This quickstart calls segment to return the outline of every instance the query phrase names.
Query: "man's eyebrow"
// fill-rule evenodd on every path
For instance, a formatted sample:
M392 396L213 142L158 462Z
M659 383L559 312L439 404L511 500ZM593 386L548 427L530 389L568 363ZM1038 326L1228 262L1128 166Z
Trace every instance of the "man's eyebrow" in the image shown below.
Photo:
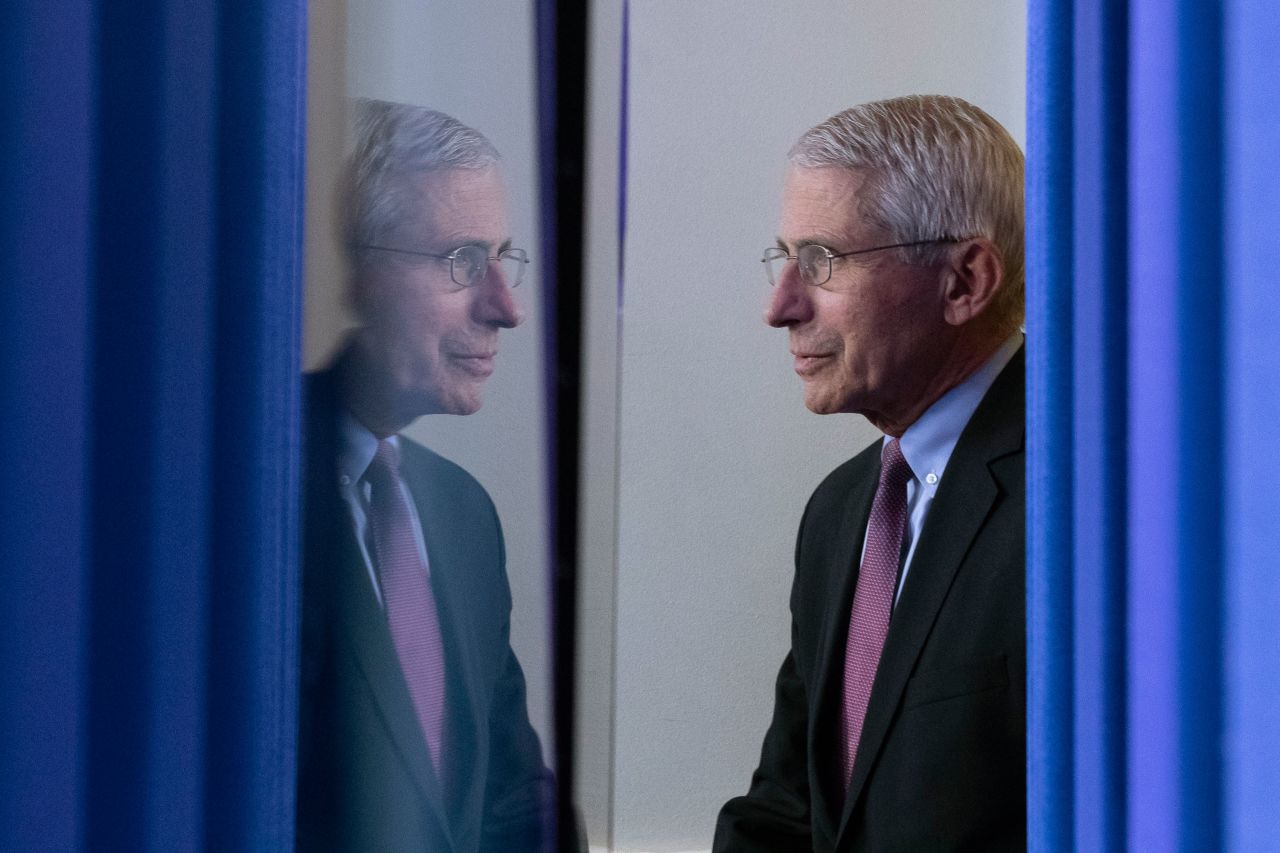
M498 247L496 251L493 250L493 243L487 239L479 238L469 238L465 237L457 237L448 243L449 251L468 246L473 246L481 248L488 254L492 252L494 256L499 255L512 247L512 238L506 238Z
M492 244L488 239L470 237L463 235L454 235L443 241L447 246L450 251L469 246L473 246L483 248L487 253L492 248Z
M797 251L802 248L809 245L818 245L824 248L830 249L830 245L829 241L812 238L803 238L795 241L794 248ZM780 237L776 237L777 246L790 254L791 250L786 242Z

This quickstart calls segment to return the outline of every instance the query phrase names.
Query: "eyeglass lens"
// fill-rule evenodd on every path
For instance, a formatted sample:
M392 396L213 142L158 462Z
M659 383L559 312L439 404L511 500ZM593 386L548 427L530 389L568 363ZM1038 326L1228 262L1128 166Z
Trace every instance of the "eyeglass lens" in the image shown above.
M464 286L472 286L481 282L489 272L490 258L486 249L480 246L464 246L456 250L453 254L451 265L451 276L455 283ZM522 281L527 264L525 252L519 249L510 249L505 251L497 258L504 281L510 287L515 287Z
M808 282L814 285L824 284L831 277L831 264L829 255L823 247L815 244L811 244L800 248L797 252L798 263L802 277Z
M796 257L801 276L808 284L819 285L825 283L831 276L831 262L826 250L821 245L811 244L798 248ZM777 285L782 279L786 265L790 259L786 252L778 247L765 250L764 258L767 276L771 284Z

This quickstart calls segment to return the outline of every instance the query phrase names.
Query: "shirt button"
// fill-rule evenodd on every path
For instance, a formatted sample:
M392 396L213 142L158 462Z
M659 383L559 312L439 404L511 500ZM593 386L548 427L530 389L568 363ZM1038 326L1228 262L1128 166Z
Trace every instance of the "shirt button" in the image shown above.
M344 474L339 476L339 484L344 487L350 485L352 481L350 476Z
M930 485L934 485L938 482L938 478L937 474L933 472L929 472L926 477L926 483Z

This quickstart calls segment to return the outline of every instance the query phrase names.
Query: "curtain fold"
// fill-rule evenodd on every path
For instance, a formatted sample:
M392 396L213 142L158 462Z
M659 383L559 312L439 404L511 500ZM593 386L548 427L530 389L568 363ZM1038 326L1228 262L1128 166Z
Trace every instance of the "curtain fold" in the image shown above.
M1229 486L1223 502L1225 543L1224 608L1229 615L1224 630L1225 835L1229 850L1280 851L1274 804L1280 791L1280 618L1280 502L1275 485L1280 479L1277 427L1280 423L1280 296L1275 275L1280 266L1280 104L1280 25L1274 4L1266 0L1231 0L1224 8L1224 232L1226 257L1224 267L1225 368L1224 477Z
M0 5L0 186L6 203L0 206L0 371L0 467L8 485L0 499L0 807L0 847L17 850L75 850L81 789L78 761L83 685L86 524L82 511L83 465L88 442L88 345L91 208L92 27L86 1L45 8L39 0L15 0Z
M1029 486L1029 810L1032 850L1280 850L1270 806L1280 779L1280 676L1273 659L1280 646L1279 493L1268 485L1275 475L1280 312L1273 283L1280 216L1280 135L1273 120L1280 102L1279 37L1273 16L1256 0L1201 3L1194 0L1032 0L1029 83Z
M9 203L0 214L0 329L0 468L10 478L0 508L0 791L0 849L286 849L291 846L296 653L298 392L305 8L299 0L223 5L212 0L48 3L18 0L0 10L0 107L0 184Z
M1031 0L1028 10L1028 91L1026 183L1027 249L1027 470L1029 498L1027 508L1027 557L1028 727L1028 836L1032 849L1051 850L1056 842L1071 846L1073 806L1072 771L1072 717L1074 681L1068 672L1072 656L1073 600L1071 584L1073 502L1070 488L1073 442L1071 329L1059 320L1071 314L1073 165L1071 150L1073 40L1071 7L1067 3Z

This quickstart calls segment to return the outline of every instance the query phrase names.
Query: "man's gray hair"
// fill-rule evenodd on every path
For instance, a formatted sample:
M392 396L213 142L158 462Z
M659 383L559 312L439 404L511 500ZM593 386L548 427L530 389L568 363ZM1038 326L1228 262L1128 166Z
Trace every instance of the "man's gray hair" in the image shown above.
M354 265L363 261L363 247L382 244L392 231L418 213L423 202L418 176L435 171L455 169L480 170L498 165L501 156L485 135L442 112L418 106L368 99L353 100L355 142L340 188L339 213L342 218L342 240Z
M857 105L833 116L804 133L788 154L791 165L802 168L842 167L866 173L868 194L863 200L861 212L868 222L885 230L894 243L951 238L987 237L997 246L1004 268L1004 282L992 308L1010 332L1022 323L1024 311L1024 156L1008 131L984 111L960 98L936 95L916 95ZM936 263L946 256L949 246L939 245L898 249L900 258L907 263Z

